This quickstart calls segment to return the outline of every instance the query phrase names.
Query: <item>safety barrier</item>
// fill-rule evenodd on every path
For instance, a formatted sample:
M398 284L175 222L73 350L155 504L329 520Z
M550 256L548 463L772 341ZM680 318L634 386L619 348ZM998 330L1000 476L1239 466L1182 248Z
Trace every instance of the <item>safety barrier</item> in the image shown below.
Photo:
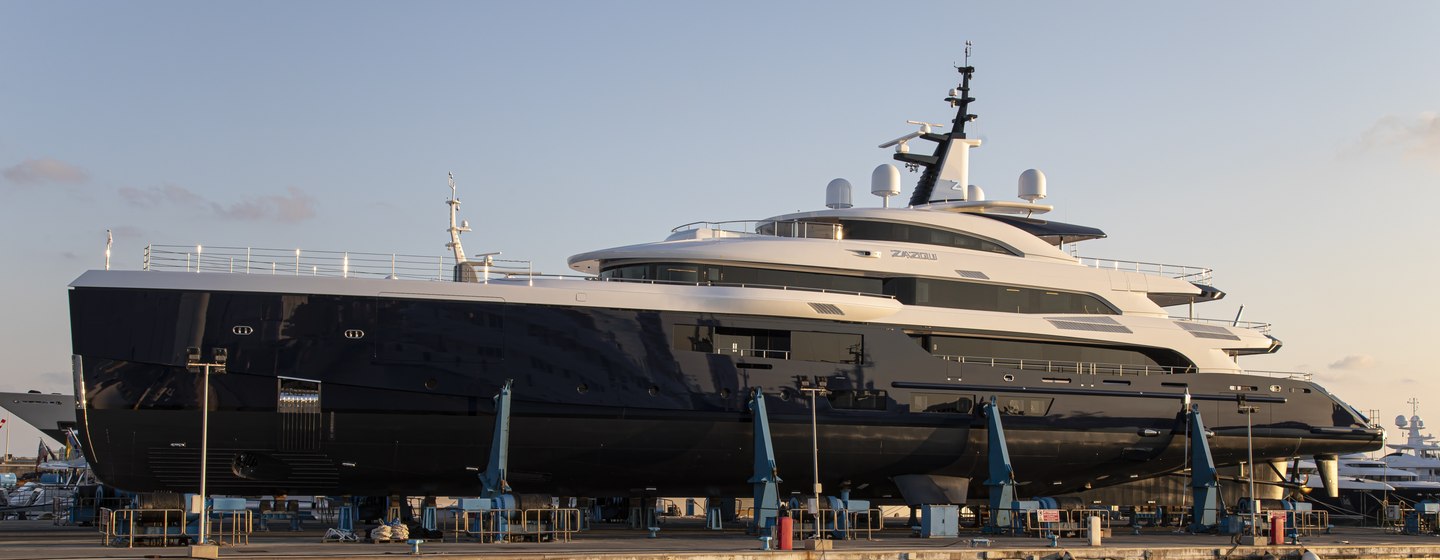
M863 534L866 540L874 540L874 533L884 529L884 515L882 510L878 508L863 510L836 510L827 508L819 510L818 516L803 509L790 509L789 516L792 520L792 538L802 539L818 534L823 538L842 538L846 540L855 540L858 534ZM836 520L844 520L837 525ZM843 511L844 517L840 515Z
M451 523L450 534L457 543L462 537L476 539L482 542L507 542L517 540L533 540L537 542L570 542L574 534L580 531L583 523L581 511L577 508L546 508L519 510L512 509L490 510L449 510Z
M106 546L117 546L124 545L132 549L136 544L158 546L181 545L189 542L196 536L189 531L188 517L184 510L176 509L120 509L114 510L104 509L101 514L99 527L102 535L102 544Z
M254 527L254 520L251 510L240 508L242 509L218 510L212 510L209 517L208 539L216 544L249 544L249 537Z
M1300 536L1309 536L1314 534L1327 532L1330 527L1329 511L1321 510L1312 510L1308 511L1285 511L1290 514L1289 522Z
M1032 510L1016 511L1012 519L1023 520L1023 528L1016 528L1018 533L1022 532L1037 537L1071 534L1084 538L1089 537L1089 517L1101 517L1101 532L1108 532L1110 528L1110 509L1030 509Z

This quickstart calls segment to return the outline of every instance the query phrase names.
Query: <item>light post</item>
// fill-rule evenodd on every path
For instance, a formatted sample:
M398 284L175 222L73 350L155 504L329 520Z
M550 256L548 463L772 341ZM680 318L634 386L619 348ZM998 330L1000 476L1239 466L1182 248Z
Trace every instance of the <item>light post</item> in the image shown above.
M1247 423L1248 478L1250 501L1250 536L1252 545L1258 533L1258 528L1256 524L1259 504L1256 496L1254 476L1255 467L1254 456L1252 422L1252 415L1260 410L1257 406L1247 405L1242 395L1239 400L1238 412L1245 415Z
M208 439L209 389L209 377L211 373L222 374L226 373L226 364L228 357L228 350L224 348L211 348L212 357L210 362L202 361L200 347L188 347L186 367L192 372L197 372L197 367L203 375L202 390L200 397L202 405L202 423L199 497L201 501L198 544L208 544L208 498L207 493Z
M822 486L819 480L818 459L818 431L817 408L817 395L829 393L823 384L814 388L807 383L801 386L801 390L810 393L812 418L812 454L814 483L813 487L815 510L815 528L816 532L814 538L818 543L822 538L821 532L820 505L820 497L822 490Z

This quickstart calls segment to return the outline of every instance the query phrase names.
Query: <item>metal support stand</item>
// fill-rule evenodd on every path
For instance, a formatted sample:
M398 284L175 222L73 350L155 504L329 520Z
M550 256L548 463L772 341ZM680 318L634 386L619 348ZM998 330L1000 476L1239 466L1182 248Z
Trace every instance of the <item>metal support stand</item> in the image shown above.
M508 465L508 443L510 431L511 387L512 380L506 380L500 391L494 399L496 404L494 433L486 470L479 475L482 486L481 498L493 499L512 491L506 480Z
M747 481L754 485L754 528L757 534L766 534L775 522L779 509L778 484L781 480L776 465L767 413L765 407L763 390L757 387L753 393L750 405L753 417L754 446L754 475Z
M720 507L707 507L706 512L706 528L710 530L723 530L723 522Z
M1191 484L1193 495L1190 530L1194 534L1213 530L1218 526L1219 498L1219 486L1216 468L1206 435L1206 431L1197 405L1191 405L1186 412L1189 429L1192 461L1191 472Z
M988 459L989 477L985 483L989 490L990 522L983 530L987 533L1007 533L1012 531L1013 521L1012 511L1016 497L1013 467L1009 456L1000 413L996 405L996 399L992 396L988 404L983 405L983 411L987 421L988 435Z

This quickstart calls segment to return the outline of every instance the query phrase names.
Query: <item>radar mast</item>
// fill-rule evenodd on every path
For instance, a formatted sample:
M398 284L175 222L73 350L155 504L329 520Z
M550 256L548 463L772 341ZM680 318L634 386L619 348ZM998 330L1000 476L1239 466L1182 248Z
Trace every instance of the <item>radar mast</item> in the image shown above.
M970 80L976 68L968 64L972 43L967 40L965 50L965 65L955 67L962 76L961 82L957 88L950 91L945 101L957 109L952 128L948 134L924 133L918 137L938 143L934 153L928 156L905 153L896 153L893 158L912 167L919 166L925 168L916 186L909 202L909 206L917 206L929 203L944 163L954 147L959 151L954 155L967 159L970 143L963 141L967 139L965 128L967 123L976 119L977 115L969 113L969 104L975 100L970 94ZM959 184L960 200L964 200L968 184Z
M462 221L457 227L456 220L460 202L458 198L456 185L452 173L447 173L449 186L452 191L452 195L446 203L450 206L448 231L450 235L450 242L445 245L452 250L457 265L467 262L466 256L461 244L460 233L471 231L467 221Z

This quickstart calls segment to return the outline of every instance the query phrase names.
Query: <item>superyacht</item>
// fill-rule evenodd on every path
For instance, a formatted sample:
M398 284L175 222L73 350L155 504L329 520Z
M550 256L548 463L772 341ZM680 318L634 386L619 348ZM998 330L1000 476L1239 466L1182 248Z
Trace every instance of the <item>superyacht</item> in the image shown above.
M210 491L227 494L475 495L489 449L497 390L514 380L508 483L518 491L578 496L654 495L744 496L753 461L750 400L757 392L766 400L780 475L808 490L813 414L819 451L819 483L864 497L919 503L961 503L986 491L986 403L1002 416L1016 479L1028 495L1055 495L1177 472L1186 466L1185 402L1202 410L1216 463L1232 466L1246 459L1249 424L1257 463L1379 449L1384 435L1351 407L1302 374L1246 371L1236 358L1280 350L1267 324L1196 319L1194 306L1223 297L1208 268L1075 257L1073 244L1106 236L1100 229L1048 220L1044 173L1031 169L1019 174L1019 201L990 200L968 181L970 151L982 143L968 136L973 66L945 99L956 115L948 126L915 122L916 131L881 145L920 177L905 208L889 204L901 192L899 168L882 164L871 177L879 207L856 207L845 180L830 183L824 208L747 222L695 222L675 228L662 241L584 252L568 259L576 277L538 276L521 263L464 252L451 179L449 258L199 246L147 246L143 270L88 270L70 285L73 362L82 444L96 475L109 485L132 491L192 491L199 486L202 399L208 399ZM224 352L226 374L209 376L208 395L187 348ZM934 144L929 155L909 151L920 143Z

